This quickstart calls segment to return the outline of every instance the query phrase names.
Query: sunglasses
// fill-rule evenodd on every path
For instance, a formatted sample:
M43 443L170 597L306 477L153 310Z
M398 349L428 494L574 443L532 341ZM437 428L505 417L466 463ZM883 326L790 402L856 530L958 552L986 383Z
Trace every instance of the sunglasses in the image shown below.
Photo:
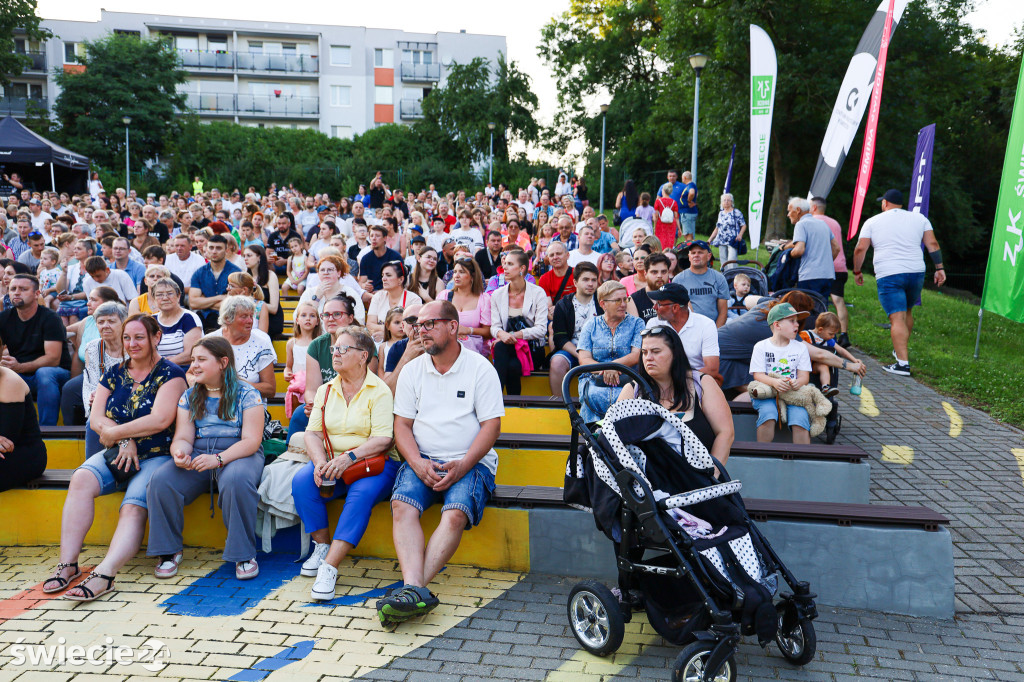
M668 335L670 330L669 326L663 324L659 324L653 327L643 329L640 333L641 337L660 335Z

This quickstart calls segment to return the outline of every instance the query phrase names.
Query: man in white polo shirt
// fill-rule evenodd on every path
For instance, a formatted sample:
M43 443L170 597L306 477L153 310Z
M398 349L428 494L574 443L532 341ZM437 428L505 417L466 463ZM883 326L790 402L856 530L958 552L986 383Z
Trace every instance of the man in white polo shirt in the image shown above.
M407 364L399 376L394 401L396 447L405 461L397 476L392 496L393 538L405 585L377 602L378 617L385 628L427 613L439 604L437 597L425 588L457 550L463 531L478 524L493 490L498 458L494 448L505 406L497 373L482 355L463 349L457 338L460 314L449 301L434 301L421 307L416 324L425 353ZM440 522L426 546L419 518L424 510L438 502L443 502Z
M656 316L651 318L646 325L648 329L656 325L669 325L679 334L692 369L700 371L713 377L720 382L719 368L720 354L717 329L714 322L705 316L694 313L689 307L690 300L686 287L676 283L669 283L658 289L647 293L654 305Z

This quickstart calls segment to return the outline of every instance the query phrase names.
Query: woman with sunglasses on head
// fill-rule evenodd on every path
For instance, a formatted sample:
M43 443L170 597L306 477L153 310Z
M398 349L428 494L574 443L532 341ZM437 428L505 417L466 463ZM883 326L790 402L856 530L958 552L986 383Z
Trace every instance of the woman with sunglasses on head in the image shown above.
M262 445L264 422L264 406L261 394L238 375L232 346L224 337L206 336L192 350L191 375L195 383L181 397L177 404L174 439L170 446L171 461L164 463L150 481L147 495L150 505L150 529L147 556L159 557L154 573L157 578L174 578L182 560L184 507L205 492L211 492L211 516L213 482L217 483L218 499L227 533L223 560L235 563L235 577L240 580L254 579L260 571L256 560L255 528L259 496L257 491L264 464Z
M412 305L421 305L423 302L420 296L403 288L406 274L405 265L400 261L392 261L382 265L381 274L382 289L374 293L367 310L366 327L376 340L381 340L383 336L383 323L387 310L397 307L407 308Z
M368 365L375 355L374 341L361 327L350 326L340 329L335 343L331 346L332 365L337 377L318 388L304 439L310 461L292 478L292 496L305 530L311 534L314 549L300 570L302 575L317 577L311 588L311 599L320 601L334 599L338 565L358 544L366 530L373 506L390 497L399 465L398 455L392 448L394 415L392 394L385 382L370 370ZM386 453L382 469L347 483L342 480L343 474L352 467L354 472L374 464L369 458ZM329 533L326 503L340 497L344 498L344 505L332 538Z
M317 268L315 281L311 273L307 286L298 302L312 302L322 312L325 302L338 295L343 293L353 299L356 305L355 314L357 319L361 324L365 319L365 311L361 297L363 290L356 279L350 275L348 263L331 246L322 251Z
M459 320L458 339L465 347L486 357L490 356L491 319L490 295L485 293L479 266L473 258L464 258L456 261L452 280L453 288L443 292L440 298L451 302L459 312Z
M632 367L638 364L640 357L641 335L645 323L639 318L626 313L627 292L624 286L618 282L611 281L603 284L597 289L597 299L605 314L590 318L582 328L577 349L580 365L612 362ZM599 375L592 373L581 375L579 385L581 400L581 416L589 423L601 420L608 408L622 390L619 373L613 370L606 370Z
M655 324L641 332L642 341L639 373L652 389L652 396L640 396L636 382L625 385L616 401L641 397L658 403L677 415L686 423L715 459L723 464L727 462L735 435L731 412L724 394L713 377L692 369L679 335L668 324Z
M129 359L107 369L95 392L89 419L91 427L98 435L102 446L110 450L92 455L72 475L62 514L60 561L54 574L41 586L45 593L54 593L67 589L71 580L80 574L77 562L86 536L93 523L97 497L124 490L117 525L105 556L88 577L66 592L65 598L75 601L91 601L112 590L116 573L138 552L145 530L148 511L147 486L156 470L169 458L177 402L186 387L184 371L159 356L156 350L161 331L152 316L136 315L126 319L121 331L123 348Z

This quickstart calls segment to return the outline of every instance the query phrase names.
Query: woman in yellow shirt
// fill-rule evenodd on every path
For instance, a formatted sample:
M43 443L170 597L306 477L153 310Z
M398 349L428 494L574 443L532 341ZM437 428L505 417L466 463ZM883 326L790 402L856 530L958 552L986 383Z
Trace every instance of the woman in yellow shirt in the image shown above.
M375 353L375 343L362 327L349 326L340 331L332 348L332 366L338 376L317 390L304 439L310 462L294 476L292 483L293 498L304 529L311 534L314 550L301 569L301 575L317 576L310 593L313 600L329 601L334 598L338 565L361 539L367 527L373 506L390 498L400 461L393 447L393 397L385 382L367 368ZM352 466L360 466L366 458L386 453L387 457L383 471L346 484L341 480L345 470ZM345 501L332 541L329 535L326 503L342 496ZM333 491L321 488L322 484L333 485ZM336 455L328 459L328 450ZM325 431L330 447L325 443Z

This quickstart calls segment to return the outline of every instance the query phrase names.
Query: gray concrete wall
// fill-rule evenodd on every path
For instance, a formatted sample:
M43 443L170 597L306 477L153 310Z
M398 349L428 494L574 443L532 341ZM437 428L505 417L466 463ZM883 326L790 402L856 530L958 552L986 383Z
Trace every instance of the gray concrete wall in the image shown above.
M797 579L809 582L819 604L931 617L952 618L954 613L954 585L952 543L948 530L930 532L914 528L883 526L841 526L824 523L783 521L772 521L758 525ZM616 574L613 545L596 527L591 515L572 509L535 509L530 511L531 572L590 577L614 582Z
M759 457L736 455L729 458L727 468L730 476L743 484L742 495L754 498L802 501L815 501L866 504L870 503L870 465L866 459L859 463L841 461L783 460L779 458Z

